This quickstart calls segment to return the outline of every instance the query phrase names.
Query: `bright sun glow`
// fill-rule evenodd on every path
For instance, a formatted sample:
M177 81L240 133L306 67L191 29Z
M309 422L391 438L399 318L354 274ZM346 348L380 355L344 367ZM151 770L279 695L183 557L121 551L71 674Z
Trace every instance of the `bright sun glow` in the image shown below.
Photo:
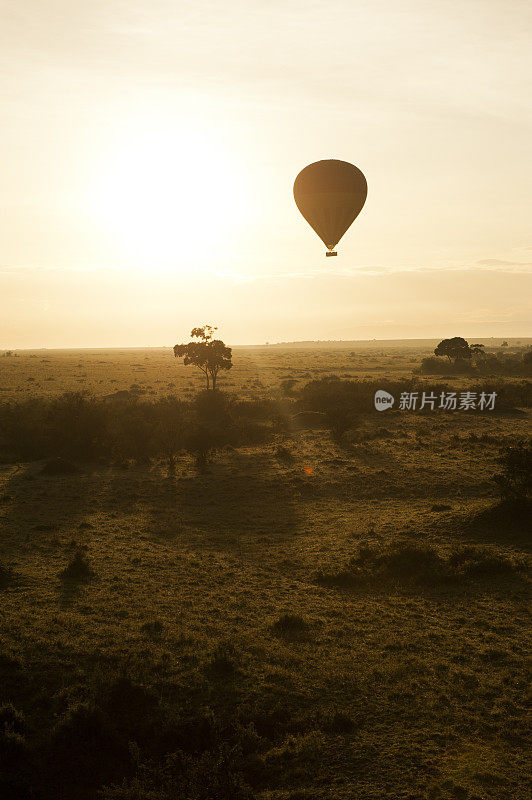
M240 231L245 223L247 194L244 170L237 157L211 129L205 134L201 126L168 130L132 131L110 155L94 187L93 202L106 234L110 238L122 261L133 267L192 269L217 264L221 256L236 247Z

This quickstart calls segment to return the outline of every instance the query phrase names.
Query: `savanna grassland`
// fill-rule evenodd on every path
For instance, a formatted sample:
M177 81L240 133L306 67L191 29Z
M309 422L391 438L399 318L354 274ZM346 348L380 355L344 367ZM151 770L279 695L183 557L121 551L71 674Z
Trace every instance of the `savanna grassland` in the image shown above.
M204 397L202 375L176 361L170 349L94 351L22 351L0 359L0 525L0 796L8 800L263 800L525 800L531 791L527 756L529 504L501 500L494 474L501 471L500 453L530 435L530 384L523 378L419 377L412 374L437 342L374 343L233 349L234 368L220 377L219 401ZM398 391L445 386L459 390L484 385L500 394L494 412L398 411ZM380 387L397 396L393 411L375 412L372 395Z

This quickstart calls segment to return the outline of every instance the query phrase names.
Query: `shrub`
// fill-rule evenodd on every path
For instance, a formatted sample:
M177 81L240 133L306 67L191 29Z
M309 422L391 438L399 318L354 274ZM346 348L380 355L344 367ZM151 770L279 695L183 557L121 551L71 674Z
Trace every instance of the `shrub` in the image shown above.
M421 374L448 375L473 375L477 373L470 359L459 358L454 361L446 361L441 357L431 356L422 359L420 370Z
M362 413L375 412L374 397L376 389L383 389L398 398L401 392L409 392L415 390L415 380L400 380L396 381L384 380L375 381L371 380L342 380L335 376L328 376L318 380L314 380L306 384L300 391L298 404L303 411L322 412L329 416L329 425L337 418L345 418L351 414L356 421L356 415Z
M467 546L458 549L451 554L448 560L449 566L459 574L471 577L501 577L513 575L519 567L515 561L489 549L480 547L471 546Z
M207 671L215 678L220 679L226 679L234 676L238 671L238 655L235 647L230 643L221 643L214 652L207 667Z
M92 579L95 575L94 571L91 567L85 555L82 550L78 550L65 569L61 571L60 576L61 579L66 582L86 582Z
M6 731L23 736L25 732L25 721L24 714L16 709L11 703L0 705L0 731Z
M277 621L273 623L272 628L273 632L278 635L287 638L294 637L298 637L308 632L309 628L308 624L301 616L287 613L280 617Z
M141 627L142 632L147 634L149 636L155 638L161 635L164 628L163 624L158 619L153 621L144 623Z
M371 580L382 580L405 584L422 584L441 579L444 573L444 561L434 549L414 543L404 542L396 542L383 548L374 546L362 546L356 556L350 559L346 567L336 574L326 575L319 573L318 581L326 585L333 585L347 588Z
M197 417L200 422L226 426L232 424L231 409L231 399L229 395L222 391L203 390L196 395L194 402L194 406Z
M35 797L33 792L34 776L34 766L32 762L32 754L22 732L18 732L16 721L10 720L15 723L10 725L8 721L4 720L4 725L0 724L0 796L8 800L30 800Z
M157 400L153 405L155 419L153 441L155 453L163 453L168 459L173 459L177 452L181 449L185 430L186 407L179 399L172 397L165 397Z
M530 497L532 489L532 441L527 442L522 441L517 444L504 449L499 455L497 462L502 468L502 473L494 476L494 480L498 485L502 500L517 503L526 502Z
M299 380L289 378L281 380L280 385L282 391L285 396L292 396L294 388L297 384Z
M288 465L293 463L295 459L293 453L287 448L279 444L275 451L275 458L279 461Z
M12 572L9 568L5 567L0 563L0 588L7 586L10 581L12 577Z
M340 440L345 433L350 429L354 427L357 421L357 417L355 413L346 403L330 406L326 412L326 417L333 439Z
M129 762L129 756L125 742L121 742L107 715L100 709L89 703L81 703L68 709L52 731L48 747L48 754L52 774L55 773L55 780L61 787L61 792L69 796L75 795L75 787L81 785L85 788L98 785L123 771ZM69 787L71 791L65 791L64 787Z
M209 458L214 452L221 449L228 444L228 439L227 432L220 428L212 424L202 424L200 423L191 430L184 438L184 446L187 451L195 456L196 465L199 473L205 473L207 469Z
M352 718L347 714L338 710L334 715L325 721L324 728L327 731L334 734L349 734L354 730L355 724Z
M151 422L144 418L143 410L140 405L132 405L128 413L120 415L117 419L113 439L113 449L119 457L133 459L139 463L143 463L155 454L156 450L154 445L155 427Z
M186 790L181 796L194 798L198 800L253 800L253 792L247 784L241 771L241 753L239 748L222 744L217 751L204 753L201 758L192 763L189 774L184 782Z
M266 423L252 422L244 422L237 425L232 433L228 438L230 442L233 446L246 446L244 445L257 446L266 443L271 440L273 432L271 425Z
M150 689L132 680L126 676L122 676L104 688L99 701L99 705L117 733L122 744L133 741L137 742L143 750L158 751L164 739L164 731L163 718L155 693Z
M140 774L131 781L124 781L121 785L105 787L99 794L100 800L176 800L176 798L192 798L196 800L253 800L253 793L245 781L241 770L242 764L240 748L223 743L213 750L208 750L196 758L192 758L179 751L167 755L163 764L144 764Z
M105 429L107 421L101 402L93 398L88 398L84 395L79 393L69 393L51 401L49 411L52 421L52 431L53 439L59 455L89 459L97 457L100 451L102 440L106 440Z
M60 457L58 457L47 462L41 469L42 474L52 476L60 475L75 474L79 471L76 465L69 461Z
M470 546L461 547L451 553L448 558L444 558L434 548L407 542L397 542L383 547L373 546L362 546L356 556L350 559L346 566L334 573L318 572L316 578L321 585L339 588L367 587L390 583L405 586L435 586L447 582L466 579L508 577L515 576L521 568L515 560L505 557L493 549Z
M519 377L532 377L532 359L526 350L523 354L519 353L511 354L482 352L481 357L473 358L473 360L459 359L454 362L445 361L442 357L430 356L422 359L420 370L421 374L458 375L473 375Z
M460 374L464 371L470 373L471 371L471 364L461 361L456 364L452 362L446 361L443 358L435 356L431 356L422 358L420 370L421 374L428 375L445 375Z
M169 796L164 794L159 790L151 788L145 784L138 778L135 778L131 781L125 780L121 783L123 784L104 787L98 794L98 800L165 800Z
M246 400L234 400L231 405L231 412L234 419L247 419L257 421L272 421L276 419L280 412L281 408L281 404L270 399L258 398Z
M52 459L45 469L45 474L68 474L76 469L67 459L81 461L94 460L126 464L129 458L143 464L153 457L164 456L172 462L176 454L184 448L195 454L200 467L204 469L211 453L225 445L261 444L270 439L274 430L285 430L288 424L287 415L281 403L266 399L245 401L218 391L200 392L196 398L186 402L172 396L149 401L127 391L100 398L91 398L81 394L66 394L56 399L39 398L18 402L0 403L0 448L11 460Z
M381 574L388 578L402 582L425 583L440 579L444 573L444 562L440 555L432 548L418 545L405 543L392 546L388 552L379 556L375 562L377 574Z

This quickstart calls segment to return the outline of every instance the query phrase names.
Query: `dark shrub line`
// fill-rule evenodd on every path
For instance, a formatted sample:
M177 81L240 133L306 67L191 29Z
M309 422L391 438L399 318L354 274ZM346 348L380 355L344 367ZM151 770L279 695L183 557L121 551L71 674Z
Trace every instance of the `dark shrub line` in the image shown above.
M69 393L55 399L35 398L15 403L0 403L0 448L5 458L29 460L42 458L63 459L50 464L49 473L53 474L56 466L66 459L109 462L131 459L143 462L150 458L163 457L172 460L179 451L187 450L195 455L199 466L204 466L210 453L223 447L261 444L269 440L278 426L280 409L274 401L245 401L217 392L202 392L192 401L186 402L172 396L150 401L134 396L97 398L80 393Z
M336 572L330 573L319 571L316 575L317 582L323 586L350 589L394 584L407 587L430 587L458 581L468 581L479 579L517 578L526 565L486 547L465 546L458 548L447 557L442 556L434 547L402 541L383 547L373 545L361 547L356 556L352 557L343 568Z

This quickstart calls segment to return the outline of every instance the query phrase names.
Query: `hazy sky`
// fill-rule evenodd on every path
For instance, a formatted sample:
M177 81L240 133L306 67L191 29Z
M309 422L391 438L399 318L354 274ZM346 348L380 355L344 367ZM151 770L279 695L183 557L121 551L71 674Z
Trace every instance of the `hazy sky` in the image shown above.
M219 324L222 337L232 343L306 339L532 335L531 140L532 6L528 0L304 0L226 0L222 2L151 0L0 0L0 347L139 345L174 344L196 324ZM368 178L367 205L340 244L338 259L325 259L323 244L299 215L291 194L294 177L307 163L323 158L340 158L357 164Z

